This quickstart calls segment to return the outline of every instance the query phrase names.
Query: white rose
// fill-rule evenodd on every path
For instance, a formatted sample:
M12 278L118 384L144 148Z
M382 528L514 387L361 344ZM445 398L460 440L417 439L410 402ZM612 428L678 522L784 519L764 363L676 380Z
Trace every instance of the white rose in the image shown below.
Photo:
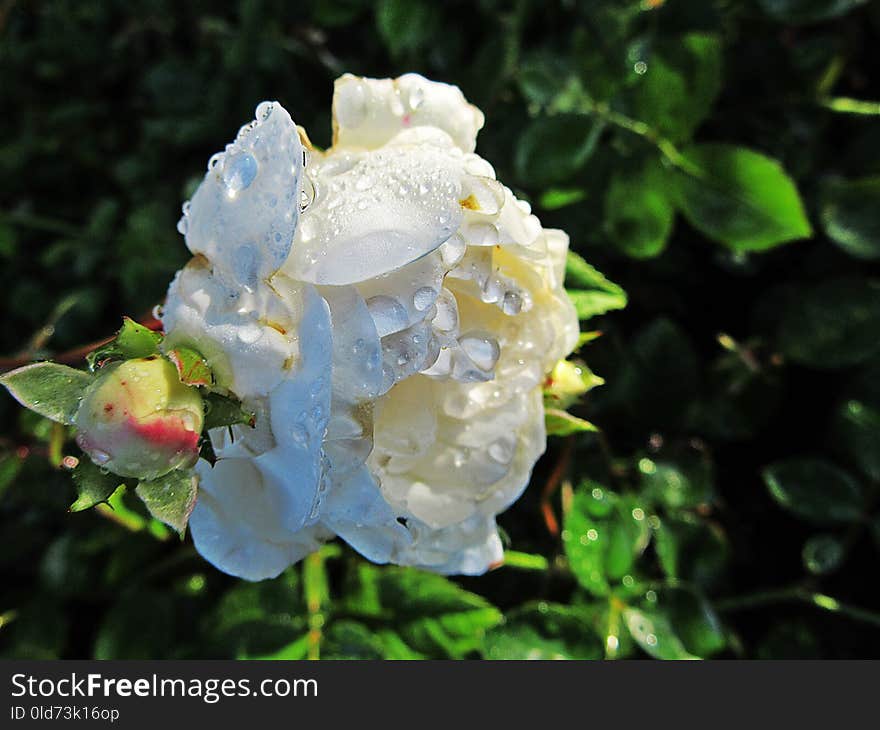
M541 387L544 376L577 343L578 321L562 285L568 240L563 232L543 229L529 209L495 178L493 167L473 152L483 115L453 87L410 74L395 80L372 80L346 75L335 82L333 146L318 153L280 105L264 102L233 143L213 159L179 226L196 258L175 277L163 314L169 345L190 344L207 357L219 382L257 414L256 428L216 429L210 433L217 462L199 462L200 497L189 523L197 549L220 570L252 580L274 576L336 534L372 561L423 566L439 572L477 574L504 559L494 517L519 497L546 442Z

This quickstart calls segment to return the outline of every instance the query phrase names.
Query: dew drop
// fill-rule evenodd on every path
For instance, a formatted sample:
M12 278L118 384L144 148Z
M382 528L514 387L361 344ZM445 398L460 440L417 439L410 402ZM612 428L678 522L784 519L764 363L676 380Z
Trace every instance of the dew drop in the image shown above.
M432 287L424 287L417 289L413 296L413 305L417 311L424 311L430 307L434 302L437 296L437 292Z
M410 92L408 100L409 106L412 111L414 111L421 107L424 102L425 95L424 88L418 86Z
M372 297L365 302L375 324L378 336L383 337L389 334L400 331L406 327L409 321L407 310L397 299L389 296L380 295Z
M478 332L470 332L461 337L459 341L460 345L471 360L480 368L486 371L492 370L497 362L500 355L500 348L497 341L492 337L486 334Z
M504 294L502 302L502 311L508 315L515 315L520 313L522 309L522 298L515 292L509 291Z
M255 115L256 120L262 122L268 120L274 109L274 104L269 101L263 101L256 106Z
M223 180L227 188L228 192L233 194L250 186L257 174L258 167L256 159L249 153L244 152L234 155L227 159L224 165Z
M95 449L90 452L89 455L93 462L100 466L106 464L110 461L111 457L108 453L101 450Z

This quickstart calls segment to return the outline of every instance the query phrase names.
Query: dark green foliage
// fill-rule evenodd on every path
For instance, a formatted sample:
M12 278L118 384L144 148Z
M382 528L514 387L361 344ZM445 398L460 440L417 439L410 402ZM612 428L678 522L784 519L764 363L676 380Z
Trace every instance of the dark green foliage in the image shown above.
M550 414L556 431L524 497L499 519L514 551L539 555L477 578L448 579L409 569L374 566L333 545L272 581L250 585L220 574L148 512L140 500L95 470L75 483L50 462L67 430L0 398L1 655L7 657L544 658L879 657L875 582L880 545L880 114L876 51L880 37L880 4L875 0L623 0L433 3L426 0L243 0L229 4L83 0L75 3L6 3L0 15L0 257L4 273L1 353L37 360L84 347L68 364L83 368L82 354L117 330L121 315L145 318L189 255L174 226L207 161L264 99L279 99L321 147L329 145L332 80L343 72L392 77L412 70L457 85L487 116L477 149L548 227L563 228L572 238L567 280L585 330L603 334L577 352L605 382L571 410L576 421ZM188 493L152 487L153 514L179 529L189 509ZM214 395L206 417L211 425L248 422L240 407ZM544 524L540 493L548 479L561 486L548 497L561 526L557 536ZM181 353L185 372L204 380L197 354ZM136 346L155 347L152 333L128 328Z

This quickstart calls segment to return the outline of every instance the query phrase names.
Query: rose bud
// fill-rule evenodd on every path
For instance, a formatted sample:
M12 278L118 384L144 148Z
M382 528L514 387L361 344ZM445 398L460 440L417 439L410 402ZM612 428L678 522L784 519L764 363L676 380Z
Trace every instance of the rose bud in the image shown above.
M75 422L78 432L76 442L96 464L120 476L154 479L178 468L192 466L198 458L198 443L204 420L203 402L197 388L182 383L173 364L158 355L106 366L88 390L78 410Z

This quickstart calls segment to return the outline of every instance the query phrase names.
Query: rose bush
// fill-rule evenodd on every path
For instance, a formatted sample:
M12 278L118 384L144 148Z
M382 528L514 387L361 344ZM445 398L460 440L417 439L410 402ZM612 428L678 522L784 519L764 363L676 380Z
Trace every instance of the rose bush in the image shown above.
M279 103L265 101L225 151L211 158L204 181L185 208L179 226L194 257L171 283L163 316L166 349L180 346L196 348L214 371L216 383L257 415L254 428L238 425L209 432L216 460L197 463L201 492L190 525L196 548L220 570L254 581L274 576L336 534L372 561L422 566L441 573L479 574L503 559L494 517L519 497L546 442L541 385L545 376L576 345L579 321L562 286L569 238L561 231L544 229L527 205L496 179L492 165L473 152L484 117L456 88L409 74L396 79L338 78L333 99L333 145L317 151Z

